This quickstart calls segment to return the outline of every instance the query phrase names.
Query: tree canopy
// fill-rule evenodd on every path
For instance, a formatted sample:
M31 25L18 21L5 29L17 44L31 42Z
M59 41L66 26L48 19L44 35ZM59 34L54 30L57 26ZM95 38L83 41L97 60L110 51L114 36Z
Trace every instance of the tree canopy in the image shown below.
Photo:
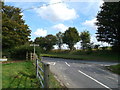
M30 29L29 31L29 27L26 23L25 25L25 22L22 18L21 12L22 13L20 8L18 8L11 6L4 5L4 4L3 2L2 7L0 11L2 12L2 46L3 50L13 48L14 46L21 45L25 44L30 38L29 38L31 31Z
M63 33L62 32L58 32L56 35L57 43L56 43L58 46L60 50L63 43Z
M83 49L87 49L89 47L90 43L90 35L89 31L83 31L82 33L81 31L80 37L81 41L81 45Z
M45 37L37 37L34 42L40 45L40 47L41 47L47 51L50 51L53 47L54 44L55 46L57 39L56 41L56 37L51 34L50 34Z
M106 42L114 46L120 47L120 2L104 2L103 6L101 7L101 11L99 12L97 16L97 21L99 21L95 24L98 26L97 34L96 32L98 41L101 41Z
M65 32L63 38L63 42L67 44L69 47L71 51L73 49L75 44L80 40L79 34L76 28L74 27L69 27Z

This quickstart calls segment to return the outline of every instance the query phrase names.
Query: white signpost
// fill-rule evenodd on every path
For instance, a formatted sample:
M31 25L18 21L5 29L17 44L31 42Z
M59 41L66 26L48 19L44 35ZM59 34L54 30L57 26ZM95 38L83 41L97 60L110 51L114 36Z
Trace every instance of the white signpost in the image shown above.
M30 44L30 46L34 46L34 58L35 56L35 47L40 45L38 44Z

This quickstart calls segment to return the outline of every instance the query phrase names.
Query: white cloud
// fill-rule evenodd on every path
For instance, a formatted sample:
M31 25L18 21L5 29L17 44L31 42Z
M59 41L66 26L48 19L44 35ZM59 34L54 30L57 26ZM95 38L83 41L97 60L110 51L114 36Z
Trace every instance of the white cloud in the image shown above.
M64 44L60 47L63 49L69 49L67 44Z
M21 13L19 14L23 16L25 14Z
M63 32L67 30L69 28L63 24L56 24L58 25L54 25L52 28L59 31Z
M61 0L50 0L49 4L53 4L48 6L43 5L41 8L37 8L35 9L36 11L39 15L40 16L43 18L54 22L59 21L64 21L69 20L76 19L78 16L75 10L76 9L71 8L67 8L69 7L64 3L57 3L62 1ZM55 4L56 3L58 4Z
M91 20L87 20L81 24L91 28L96 30L97 28L98 27L94 24L97 22L96 18L95 18Z
M47 30L45 30L41 28L39 29L37 29L34 33L34 35L39 36L46 36L47 34Z
M77 49L81 49L81 45L80 41L78 42L73 46Z
M91 38L91 42L94 42L95 46L96 44L102 46L100 47L105 46L109 46L111 45L105 42L98 42L96 36L97 35L92 35Z

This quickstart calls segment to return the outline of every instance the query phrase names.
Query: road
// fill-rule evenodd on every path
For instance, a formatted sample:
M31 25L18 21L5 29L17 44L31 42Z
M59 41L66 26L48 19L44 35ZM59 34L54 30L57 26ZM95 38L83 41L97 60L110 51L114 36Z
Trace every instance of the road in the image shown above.
M82 88L86 89L93 88L105 88L105 90L113 90L113 88L118 88L114 90L118 90L118 89L120 85L120 82L118 85L118 79L120 76L112 73L106 69L105 68L104 66L107 66L116 64L118 63L108 62L103 62L91 61L75 60L62 59L58 58L54 58L42 57L42 59L43 61L48 63L50 64L50 68L51 72L55 74L58 79L68 88Z

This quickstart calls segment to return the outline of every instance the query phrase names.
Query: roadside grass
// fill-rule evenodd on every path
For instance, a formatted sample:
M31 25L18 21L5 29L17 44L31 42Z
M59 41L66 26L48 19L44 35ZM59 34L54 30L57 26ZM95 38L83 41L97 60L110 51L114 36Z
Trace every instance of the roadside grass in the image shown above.
M75 50L77 51L71 51L73 52L67 51L53 51L45 54L41 54L41 56L49 57L60 58L70 59L74 59L77 60L75 59L80 60L89 60L104 61L113 61L114 62L115 61L116 62L120 60L120 55L119 57L118 53L115 53L109 50L110 51L93 51L89 52L83 51L78 50L80 51Z
M115 65L107 66L108 71L109 70L112 71L112 72L120 75L120 64Z
M61 88L65 87L61 85L59 81L55 78L53 73L51 72L49 72L49 88ZM43 70L43 64L41 63L39 63L39 65ZM43 75L42 71L41 74L42 75ZM35 63L35 61L32 62Z
M41 86L37 78L36 77L35 67L32 63L31 61L22 61L24 62L10 63L2 64L2 88L42 88L39 86ZM55 79L54 75L50 72L50 79L49 77L50 83L50 88L62 88L62 87L59 82Z
M32 63L28 61L23 61L25 62L13 63L2 64L2 88L40 88L40 86L36 78L35 73L35 69L32 64Z
M50 76L49 79L50 77L49 83L50 81L49 85L50 87L48 88L66 88L59 83L61 82L58 82L54 76L54 74L50 72Z

